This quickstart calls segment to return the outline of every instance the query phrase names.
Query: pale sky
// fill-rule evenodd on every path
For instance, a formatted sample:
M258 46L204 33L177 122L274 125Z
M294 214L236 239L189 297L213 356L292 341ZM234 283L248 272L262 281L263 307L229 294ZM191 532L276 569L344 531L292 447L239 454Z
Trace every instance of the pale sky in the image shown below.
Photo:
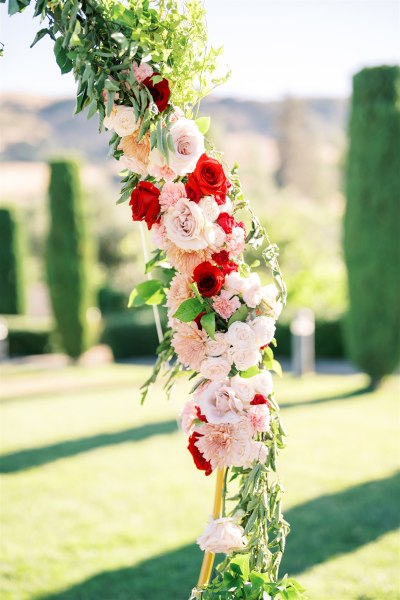
M233 73L230 81L218 90L220 95L263 100L277 99L286 95L327 97L347 96L351 92L351 76L364 66L400 63L400 0L205 0L210 40L215 46L224 45L226 51L221 63L230 65ZM4 57L0 59L0 89L4 92L16 92L43 96L64 97L75 95L75 84L71 74L61 76L54 59L51 42L44 38L32 49L28 48L40 24L38 19L32 20L32 10L9 18L3 3L0 7L1 24L0 39L5 45Z

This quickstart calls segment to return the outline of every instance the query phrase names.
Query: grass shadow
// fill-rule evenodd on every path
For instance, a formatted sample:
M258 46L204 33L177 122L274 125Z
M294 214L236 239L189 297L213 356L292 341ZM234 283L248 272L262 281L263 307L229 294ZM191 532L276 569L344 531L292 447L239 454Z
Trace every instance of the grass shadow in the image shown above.
M149 424L116 432L99 434L70 440L36 448L30 448L6 454L0 456L0 473L13 473L40 466L62 459L80 454L95 449L108 446L130 442L140 441L152 436L172 433L178 430L177 422L173 420Z
M320 398L312 399L303 401L295 402L284 403L280 404L280 409L288 409L302 407L310 405L320 404L328 402L340 400L344 400L367 394L376 390L370 385L361 388L340 394L333 395Z
M319 497L289 510L285 515L294 528L289 538L281 573L287 572L294 574L302 572L313 566L324 562L336 555L352 552L361 546L375 540L382 535L394 529L399 525L400 519L397 499L400 489L400 478L398 473L385 479L373 481L352 487L338 493ZM150 559L134 567L102 572L66 590L46 596L36 597L36 600L168 600L188 597L190 591L197 579L201 562L201 552L195 544L185 546L162 555Z
M400 496L400 473L396 473L384 479L370 481L347 489L339 493L322 496L292 508L285 513L285 517L291 525L292 530L287 542L287 547L282 565L282 573L287 572L294 574L302 572L335 556L353 551L359 547L373 541L388 532L397 529L400 525L400 510L398 500Z

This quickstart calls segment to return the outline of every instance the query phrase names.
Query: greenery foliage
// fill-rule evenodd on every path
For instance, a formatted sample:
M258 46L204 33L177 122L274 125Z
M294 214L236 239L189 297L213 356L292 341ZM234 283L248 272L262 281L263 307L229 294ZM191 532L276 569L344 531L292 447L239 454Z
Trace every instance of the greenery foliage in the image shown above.
M399 208L400 188L400 157L399 150L400 128L400 67L381 67L364 69L355 76L350 125L350 145L347 166L347 207L344 225L344 246L348 273L350 306L346 331L349 351L353 360L376 382L396 368L400 357L399 333L400 329L400 280L398 271L400 230Z
M0 313L5 314L20 314L24 312L25 298L24 280L23 275L24 249L22 245L20 226L16 213L13 209L7 208L0 208L0 279L2 287L0 297Z
M50 164L51 172L49 190L49 210L50 218L49 233L46 252L46 261L47 273L50 295L58 332L61 339L61 343L67 354L73 358L78 358L86 348L88 331L86 313L89 303L88 275L89 263L89 255L87 234L85 224L79 178L79 168L76 162L69 160L57 160Z

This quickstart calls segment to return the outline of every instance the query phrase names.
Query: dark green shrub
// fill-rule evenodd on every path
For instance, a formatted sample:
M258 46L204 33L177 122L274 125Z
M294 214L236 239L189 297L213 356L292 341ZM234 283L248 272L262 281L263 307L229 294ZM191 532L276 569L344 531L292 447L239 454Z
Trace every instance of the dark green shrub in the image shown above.
M21 356L38 355L55 351L54 344L54 328L53 323L38 318L23 316L6 316L5 317L8 329L8 351L10 356Z
M123 292L114 289L108 286L104 286L98 290L98 306L102 314L105 315L125 310L127 307L129 295Z
M80 186L78 164L70 160L58 160L50 163L51 174L49 192L50 228L48 237L46 259L47 275L51 300L60 342L67 354L73 358L78 358L87 346L88 329L86 318L86 312L89 301L88 278L88 263L89 253Z
M20 224L18 221L14 210L7 208L0 208L0 283L1 287L0 294L0 314L22 314L24 311L24 299L23 258Z
M315 324L315 354L317 359L319 358L344 359L343 322L339 320L325 321L317 320ZM276 337L278 344L276 351L277 358L282 357L289 358L291 355L291 340L290 323L282 322L277 323Z
M127 359L136 357L155 356L155 352L158 345L158 341L152 307L147 307L133 309L123 312L111 314L106 317L104 329L101 338L101 342L109 345L113 353L114 359ZM160 309L164 331L166 326L166 322L165 309Z
M398 364L400 353L399 339L400 313L400 280L398 269L400 230L399 206L400 192L400 68L383 66L361 70L354 78L351 115L349 128L350 144L347 165L347 206L344 224L344 249L348 272L349 296L349 310L346 329L346 338L349 355L353 361L371 377L373 383L377 383L383 376L392 372Z

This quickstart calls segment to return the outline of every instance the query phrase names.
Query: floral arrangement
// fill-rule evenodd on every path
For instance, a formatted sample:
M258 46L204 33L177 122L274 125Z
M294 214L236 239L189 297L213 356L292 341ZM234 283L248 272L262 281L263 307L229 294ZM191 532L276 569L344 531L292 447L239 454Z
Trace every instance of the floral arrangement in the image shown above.
M217 471L217 488L213 517L197 541L205 556L198 586L192 590L191 598L229 598L233 599L302 598L304 590L295 580L277 577L289 527L281 512L282 486L275 474L277 450L284 446L284 432L274 394L271 370L279 374L281 368L274 358L275 324L285 301L285 288L277 261L278 253L243 195L236 164L230 171L223 163L222 157L205 137L209 126L209 118L196 118L200 99L226 78L216 76L216 59L221 50L208 49L204 10L199 0L132 0L121 2L114 0L35 0L35 16L47 17L47 26L39 31L33 43L48 34L54 41L54 54L62 72L73 71L78 86L76 112L86 109L88 118L99 113L100 126L111 132L110 151L124 170L119 204L128 200L133 221L145 222L157 249L146 265L147 280L132 290L129 306L166 304L168 311L168 328L158 348L158 358L152 375L143 387L143 401L160 372L166 371L165 389L169 392L178 373L189 370L194 381L192 395L182 409L182 429L188 437L188 449L197 468L208 476ZM274 279L269 285L262 285L258 274L243 259L246 244L259 250ZM9 0L9 13L17 12L29 4L29 0ZM209 582L215 552L227 555ZM236 487L227 510L229 486ZM161 275L153 279L154 269Z

